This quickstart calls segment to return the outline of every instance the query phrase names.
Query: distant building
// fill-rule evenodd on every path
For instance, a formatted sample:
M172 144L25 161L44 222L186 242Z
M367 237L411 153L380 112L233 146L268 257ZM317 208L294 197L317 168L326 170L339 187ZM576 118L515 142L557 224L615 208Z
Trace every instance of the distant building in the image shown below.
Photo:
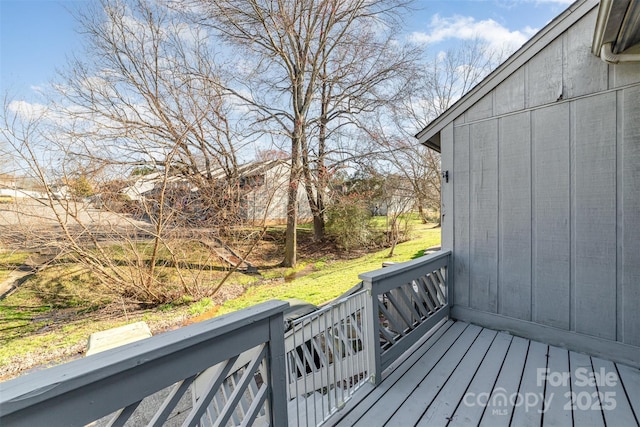
M285 223L287 206L290 164L285 160L271 160L267 161L254 162L243 165L238 168L239 180L235 191L240 191L240 217L249 223L260 224L264 221L269 224ZM162 191L163 185L166 193L172 193L169 198L174 206L181 204L186 205L187 201L203 211L209 207L195 202L204 191L195 183L204 181L180 175L171 175L165 178L165 173L155 172L140 177L132 184L119 191L130 200L140 202L156 198L157 194ZM311 219L312 215L303 185L298 190L298 217L300 221L306 221ZM225 174L221 168L213 172L213 182L225 180Z

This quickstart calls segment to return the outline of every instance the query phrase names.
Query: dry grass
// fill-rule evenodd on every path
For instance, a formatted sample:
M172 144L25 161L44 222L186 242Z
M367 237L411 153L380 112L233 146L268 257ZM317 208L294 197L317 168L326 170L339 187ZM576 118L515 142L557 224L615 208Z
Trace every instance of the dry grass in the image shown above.
M24 283L19 290L0 302L0 380L8 379L37 366L53 364L83 355L88 337L91 333L137 321L146 321L154 334L158 333L274 298L296 298L319 304L336 297L356 283L358 273L378 268L382 261L387 261L388 249L371 252L362 251L347 253L338 251L332 244L319 245L312 242L310 230L301 229L299 235L299 259L303 260L296 269L286 269L278 266L281 260L283 244L282 229L274 228L269 230L249 259L261 271L261 276L249 276L235 272L217 294L196 300L191 297L182 297L170 303L152 308L131 304L107 292L95 292L101 286L91 274L78 265L68 264L52 265ZM417 224L413 240L399 245L392 261L403 261L420 255L426 247L439 243L440 230ZM200 281L214 287L226 272L212 269L197 272ZM185 267L184 275L197 274ZM239 244L239 253L245 249Z

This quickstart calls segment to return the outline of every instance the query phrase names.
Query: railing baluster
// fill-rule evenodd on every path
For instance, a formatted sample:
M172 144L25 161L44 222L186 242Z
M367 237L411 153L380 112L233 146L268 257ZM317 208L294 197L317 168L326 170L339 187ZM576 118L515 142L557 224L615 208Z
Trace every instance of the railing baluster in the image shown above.
M291 359L295 361L295 366L289 366L287 370L288 372L292 372L292 368L296 368L293 372L294 378L293 380L295 384L295 396L299 396L300 394L299 390L298 371L304 376L304 370L300 363L296 349L298 348L298 334L295 333L295 325L293 325L294 332L291 337L293 341L293 351L289 353ZM300 402L296 399L296 419L299 425L300 423ZM290 382L288 385L288 389L290 389ZM304 327L304 324L301 325Z
M192 384L196 376L194 375L176 384L150 422L149 425L153 427L158 427L162 426L181 399Z
M391 336L391 339L394 343L397 336L398 337L404 335L404 328L397 322L396 317L392 315L388 309L383 304L379 304L379 309L382 313L387 321L389 322L390 326L390 330L396 333L396 337ZM393 302L394 300L388 299L394 307ZM384 331L383 333L387 338L389 337Z
M354 353L351 344L351 337L352 333L351 326L351 318L349 313L351 313L351 301L350 299L346 301L344 307L345 321L345 345L347 350L346 352L348 359L347 358L348 371L346 387L347 387L347 396L352 395L352 385L353 377L355 373L355 368L353 362Z
M335 357L330 344L328 329L328 323L329 317L326 311L322 316L323 320L323 330L322 332L323 342L327 358L327 363L324 370L326 378L326 386L327 408L327 413L330 413L335 404L336 400L334 398L332 404L332 392L331 387L332 387L330 368L333 362Z
M338 341L340 344L341 368L342 370L340 379L341 399L340 406L347 400L345 396L347 396L348 390L345 386L345 382L349 376L349 366L348 351L346 343L345 330L345 314L344 316L345 308L343 304L338 305L338 313L339 319L337 327L337 331Z
M313 341L314 336L313 327L315 323L314 320L317 316L311 316L309 327L310 331L310 337L308 341L311 352L310 357L311 371L312 375L311 377L312 381L312 385L314 393L312 394L313 398L312 402L313 410L313 416L314 424L318 426L317 413L317 403L315 394L315 390L317 390L316 383L316 373L318 370L315 364L315 356L313 352L313 347L311 344ZM307 348L306 342L304 348Z
M250 381L253 381L254 375L262 362L266 354L266 345L263 345L260 352L250 364L246 367L244 369L243 375L235 385L233 392L228 397L227 402L222 410L220 415L214 424L215 427L224 426L233 416L235 419L235 411L246 389L249 385ZM240 420L235 420L234 424L239 424ZM245 419L245 414L242 414L242 419Z
M258 390L250 406L247 410L247 414L245 418L240 425L242 427L252 426L257 416L260 412L266 400L267 396L267 387L263 384Z
M411 298L414 299L418 308L419 314L421 320L429 316L429 310L425 307L425 303L419 291L421 286L419 280L414 280L411 284L410 290Z
M188 416L185 425L190 425L197 424L197 420L203 415L212 400L215 396L229 374L238 357L237 355L227 361L223 368L218 372L216 377L211 381L206 394L202 396Z
M440 305L444 305L446 302L442 291L441 286L444 282L444 280L439 269L434 271L434 272L428 276L435 289Z
M425 301L429 307L429 309L432 313L436 311L439 304L437 304L437 300L435 300L431 297L429 288L427 282L426 276L422 276L418 279L419 283L418 289Z
M131 416L135 411L142 401L142 399L120 410L111 420L107 425L107 427L120 427L124 426Z

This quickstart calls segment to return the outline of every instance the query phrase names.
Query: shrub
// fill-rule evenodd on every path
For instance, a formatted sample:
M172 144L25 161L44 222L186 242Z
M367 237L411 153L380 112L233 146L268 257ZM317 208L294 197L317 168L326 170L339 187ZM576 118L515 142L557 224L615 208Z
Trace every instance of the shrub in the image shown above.
M371 245L374 235L369 225L371 214L364 201L355 197L344 197L339 202L332 205L327 209L327 215L326 232L328 237L335 241L338 246L348 251L358 247L367 247Z

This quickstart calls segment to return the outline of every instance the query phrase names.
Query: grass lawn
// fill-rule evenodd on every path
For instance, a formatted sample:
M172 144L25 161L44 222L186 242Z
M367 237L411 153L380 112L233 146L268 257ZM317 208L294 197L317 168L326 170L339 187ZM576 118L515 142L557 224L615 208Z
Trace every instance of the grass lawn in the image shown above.
M296 270L300 271L300 277L281 283L258 285L250 288L241 297L225 302L220 309L217 314L227 313L272 299L285 299L296 298L318 305L325 303L339 296L359 282L358 275L365 272L381 268L383 262L387 261L398 262L407 261L423 255L426 248L440 244L440 228L435 228L431 225L417 225L413 231L414 239L397 245L392 258L388 257L389 249L381 250L356 259L325 262L321 259L314 261L301 263Z
M180 326L207 313L218 315L241 309L267 300L296 298L320 305L336 298L359 282L358 274L380 268L384 261L402 262L421 256L426 248L440 244L440 228L420 224L416 221L413 226L412 240L397 245L394 257L388 258L389 249L380 250L357 258L336 260L325 257L302 260L295 269L273 268L264 270L262 277L234 273L218 294L196 301L190 298L150 309L133 308L120 301L96 297L90 275L74 266L55 265L43 270L0 303L0 379L11 377L22 370L38 364L80 356L91 333L142 320L147 322L154 333ZM10 267L24 262L25 258L0 254L0 266Z

